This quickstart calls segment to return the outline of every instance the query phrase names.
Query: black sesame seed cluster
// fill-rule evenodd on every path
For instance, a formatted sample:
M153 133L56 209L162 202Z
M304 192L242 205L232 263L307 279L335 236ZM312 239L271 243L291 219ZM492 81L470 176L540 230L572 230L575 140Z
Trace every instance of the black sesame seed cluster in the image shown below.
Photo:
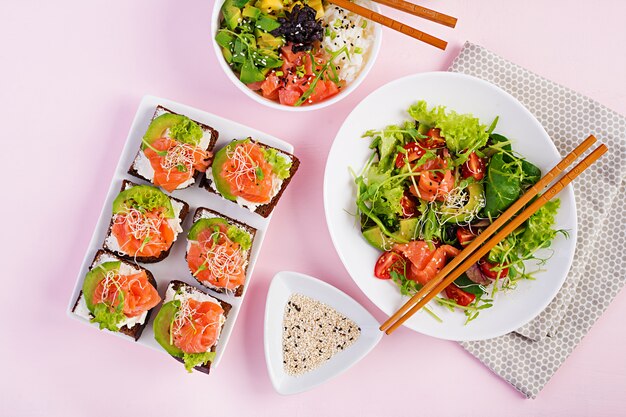
M351 320L327 305L301 294L293 294L289 299L285 307L283 325L283 365L286 373L293 375L300 375L318 367L339 352L344 350L354 343L360 335L361 329Z

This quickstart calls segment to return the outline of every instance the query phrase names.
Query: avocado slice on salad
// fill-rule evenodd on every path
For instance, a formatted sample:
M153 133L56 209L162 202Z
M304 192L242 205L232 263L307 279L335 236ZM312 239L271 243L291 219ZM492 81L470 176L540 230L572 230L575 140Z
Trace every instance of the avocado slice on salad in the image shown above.
M86 274L82 289L83 294L87 307L92 314L93 314L95 306L92 301L94 293L98 285L106 276L111 271L115 272L119 271L121 265L121 261L111 261L109 262L105 262L97 266Z
M220 224L224 225L228 227L229 223L225 219L219 218L201 218L193 224L188 233L188 240L197 240L199 233L214 226L220 225Z
M400 243L384 234L378 226L374 226L363 231L362 233L367 242L376 248L382 250L389 250L393 244ZM418 226L418 218L411 218L400 220L400 224L398 232L399 237L407 240L407 241L415 238L415 231Z
M469 198L467 203L461 208L442 207L442 219L447 223L462 223L470 221L475 215L484 205L485 202L482 183L470 183L467 187Z
M141 211L150 211L161 207L165 209L164 215L168 218L175 218L175 213L170 198L156 187L145 185L138 185L120 192L115 199L112 206L113 214L125 212L130 208L135 208Z
M234 30L242 20L242 13L241 9L236 6L235 5L233 0L225 0L221 10L225 21L227 26L230 30Z
M237 197L231 193L230 184L221 177L222 168L228 160L227 154L239 144L244 142L246 140L241 140L237 141L234 141L217 152L214 158L211 169L215 186L218 192L225 198L232 201L236 201Z
M164 304L157 315L154 321L153 326L154 335L157 342L171 355L177 357L183 357L184 353L181 349L177 347L172 343L170 343L170 328L175 315L179 308L179 301L171 301Z

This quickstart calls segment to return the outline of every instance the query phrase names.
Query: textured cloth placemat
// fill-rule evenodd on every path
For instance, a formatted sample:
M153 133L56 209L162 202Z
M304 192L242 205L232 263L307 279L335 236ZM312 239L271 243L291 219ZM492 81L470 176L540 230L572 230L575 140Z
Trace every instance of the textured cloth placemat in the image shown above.
M462 343L462 346L527 397L534 398L592 326L626 282L626 274L622 274L621 269L626 263L626 246L622 238L626 235L626 118L582 95L545 79L506 60L480 46L467 42L449 70L475 76L493 83L511 94L527 107L542 124L562 155L567 154L589 134L593 134L610 148L608 152L573 183L577 208L578 236L574 261L565 283L551 304L535 319L515 332L496 338L484 341Z

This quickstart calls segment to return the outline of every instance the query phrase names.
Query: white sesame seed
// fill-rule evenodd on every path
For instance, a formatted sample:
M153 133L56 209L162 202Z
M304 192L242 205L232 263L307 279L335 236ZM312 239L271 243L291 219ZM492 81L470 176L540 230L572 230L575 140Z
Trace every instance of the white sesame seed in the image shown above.
M346 349L358 339L361 329L351 320L329 306L302 294L293 294L285 307L283 323L283 365L286 373L297 376L317 368L339 352Z

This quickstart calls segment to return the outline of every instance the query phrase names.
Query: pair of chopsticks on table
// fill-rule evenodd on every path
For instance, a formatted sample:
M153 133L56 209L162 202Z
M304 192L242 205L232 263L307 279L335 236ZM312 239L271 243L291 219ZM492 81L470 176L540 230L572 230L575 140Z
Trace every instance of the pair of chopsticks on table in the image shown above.
M447 42L421 31L363 7L354 3L349 0L328 0L329 2L341 7L354 13L407 35L443 50L447 48ZM451 16L402 0L372 0L376 2L408 13L452 28L456 27L457 19Z
M607 151L607 147L603 144L594 150L572 169L566 173L546 191L538 197L520 213L515 215L520 210L550 184L596 142L596 138L592 134L578 146L504 212L486 229L481 233L440 271L432 280L427 283L393 315L381 325L380 330L389 335L420 309L429 302L481 258L485 255L497 244L512 232L577 177Z

